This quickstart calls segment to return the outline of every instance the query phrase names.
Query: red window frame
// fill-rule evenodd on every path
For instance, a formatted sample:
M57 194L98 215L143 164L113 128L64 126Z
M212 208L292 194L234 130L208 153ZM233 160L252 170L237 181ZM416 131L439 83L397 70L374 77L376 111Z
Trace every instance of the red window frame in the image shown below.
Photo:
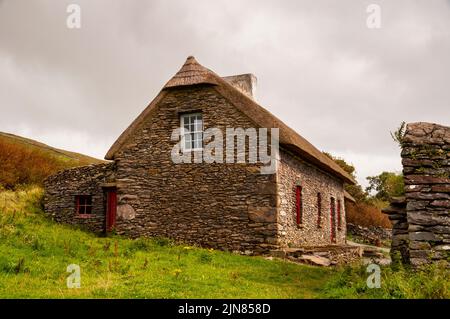
M75 196L76 206L76 214L81 216L92 215L92 196L90 195L77 195Z
M337 200L337 226L338 230L341 230L341 200Z
M336 230L336 204L335 199L336 198L332 197L330 199L330 225L331 227L330 232L331 242L334 243L336 242L336 235L337 237Z
M296 187L296 219L297 225L298 225L302 224L303 220L302 212L303 208L302 197L302 187L298 185Z
M317 192L317 204L318 214L317 225L320 229L321 225L321 217L322 209L322 199L320 191L318 194Z

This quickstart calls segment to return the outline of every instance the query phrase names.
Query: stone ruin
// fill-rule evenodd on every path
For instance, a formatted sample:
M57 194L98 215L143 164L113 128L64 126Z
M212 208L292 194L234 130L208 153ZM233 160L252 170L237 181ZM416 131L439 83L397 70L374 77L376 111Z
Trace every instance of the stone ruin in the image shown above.
M403 148L401 153L405 186L405 198L393 198L390 207L383 210L389 217L393 224L391 251L391 256L400 255L403 263L419 266L441 260L445 260L450 266L450 127L434 124L421 122L408 124L401 142Z

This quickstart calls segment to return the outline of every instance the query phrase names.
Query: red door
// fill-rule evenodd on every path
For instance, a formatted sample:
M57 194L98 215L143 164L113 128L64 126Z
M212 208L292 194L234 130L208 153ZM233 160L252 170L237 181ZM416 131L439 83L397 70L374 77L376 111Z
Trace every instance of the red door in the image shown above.
M110 189L106 191L106 231L111 231L114 229L116 220L117 200L117 194L115 189Z
M336 214L335 199L332 197L330 201L330 209L331 233L331 241L332 243L336 243Z

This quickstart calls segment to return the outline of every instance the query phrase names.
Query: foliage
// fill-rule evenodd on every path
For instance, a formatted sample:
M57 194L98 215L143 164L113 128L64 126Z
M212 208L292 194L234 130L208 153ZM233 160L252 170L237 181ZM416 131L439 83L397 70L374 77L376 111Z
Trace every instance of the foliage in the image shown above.
M331 281L328 282L325 289L325 297L332 298L373 298L398 299L402 298L411 299L446 299L450 298L450 270L442 263L426 266L416 270L405 268L401 266L393 267L386 266L381 268L381 277L380 288L369 288L366 282L369 275L367 272L367 266L360 265L359 267L349 266L337 270Z
M403 140L405 135L406 129L406 124L403 120L400 125L396 131L392 132L390 132L390 134L393 140L398 143L401 148L403 145Z
M176 244L169 240L142 238L133 240L116 236L100 238L76 228L55 223L43 216L41 206L42 190L38 187L29 187L14 191L0 191L0 298L318 298L449 298L448 270L439 265L431 266L415 272L409 269L382 267L381 289L369 289L366 284L367 275L365 267L356 265L333 269L301 265L279 260L267 260L261 257L242 256L230 253ZM81 269L81 289L69 289L66 285L68 274L65 270L69 264L78 264Z
M365 192L358 182L354 185L345 184L345 189L356 201L356 203L346 202L346 218L347 222L366 227L377 226L387 228L391 228L392 226L387 216L381 212L381 209L389 205L383 198L378 198L370 197L368 193L372 188L367 188ZM324 152L324 154L333 160L344 170L348 173L356 180L355 171L356 173L355 167L351 164L347 163L344 159L335 157L328 153ZM397 179L390 177L387 181L386 187L393 195L395 191L400 191L396 186L391 190L392 183L398 181L398 177ZM403 182L402 177L401 180Z
M377 226L385 228L392 228L392 225L387 215L381 212L380 207L375 206L373 203L361 202L355 203L346 203L346 219L348 223L350 223L366 227ZM386 204L381 206L386 207Z
M345 184L345 190L358 202L363 202L367 200L367 198L368 194L366 193L358 182L357 181L355 185ZM345 171L353 177L356 182L356 171L355 167L351 164L347 163L344 159L337 157L335 157L329 153L325 152L323 152L324 154L334 161Z
M0 191L0 298L309 298L320 297L321 289L332 274L331 270L285 262L281 260L267 260L262 257L243 256L227 252L176 244L170 240L161 238L151 239L147 238L129 239L118 236L98 237L75 227L58 224L44 217L40 205L42 191L38 186L15 191ZM69 275L66 271L68 264L78 264L81 269L81 289L67 289L66 280Z
M9 189L13 189L21 185L32 184L40 185L46 177L66 168L88 164L93 162L86 158L79 159L75 157L73 159L50 150L46 148L33 145L31 146L25 143L17 142L10 138L6 138L0 134L0 186Z
M365 189L368 193L375 192L373 198L385 201L389 201L392 197L396 197L404 195L404 182L402 174L398 174L391 172L383 172L376 176L370 176L366 178L369 182L369 186Z

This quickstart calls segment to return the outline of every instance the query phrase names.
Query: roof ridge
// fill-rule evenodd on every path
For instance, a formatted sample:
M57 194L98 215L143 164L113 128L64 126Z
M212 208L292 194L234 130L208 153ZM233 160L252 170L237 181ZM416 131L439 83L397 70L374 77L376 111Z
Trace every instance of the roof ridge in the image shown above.
M191 85L202 84L208 84L217 85L216 80L215 82L214 77L219 77L217 74L198 63L194 56L189 56L183 65L177 73L165 84L164 89L174 87Z
M131 124L121 135L106 154L105 159L113 159L116 152L124 145L126 140L133 130L137 128L150 112L163 97L165 90L170 88L203 84L213 85L215 89L227 99L244 114L259 126L269 128L278 127L280 130L280 143L289 147L307 161L314 163L319 167L339 177L349 183L354 184L355 182L352 176L345 171L336 163L325 155L299 134L254 100L237 89L214 72L198 63L194 56L189 56L181 68L166 84L158 95L150 104Z
M325 155L307 140L272 113L257 102L246 95L234 87L223 79L219 77L218 85L214 88L222 94L227 95L220 87L226 87L235 93L240 95L239 99L233 99L232 97L228 96L231 103L236 106L255 123L263 127L278 127L280 130L280 144L283 144L293 146L295 153L301 153L302 157L306 157L310 161L315 159L316 165L319 161L321 167L326 166L328 167L347 182L353 184L355 183L353 177L345 171L334 161ZM245 106L238 106L240 99L243 99L242 103L247 105ZM262 112L270 118L266 120L261 115ZM249 105L254 105L254 110L249 109Z

